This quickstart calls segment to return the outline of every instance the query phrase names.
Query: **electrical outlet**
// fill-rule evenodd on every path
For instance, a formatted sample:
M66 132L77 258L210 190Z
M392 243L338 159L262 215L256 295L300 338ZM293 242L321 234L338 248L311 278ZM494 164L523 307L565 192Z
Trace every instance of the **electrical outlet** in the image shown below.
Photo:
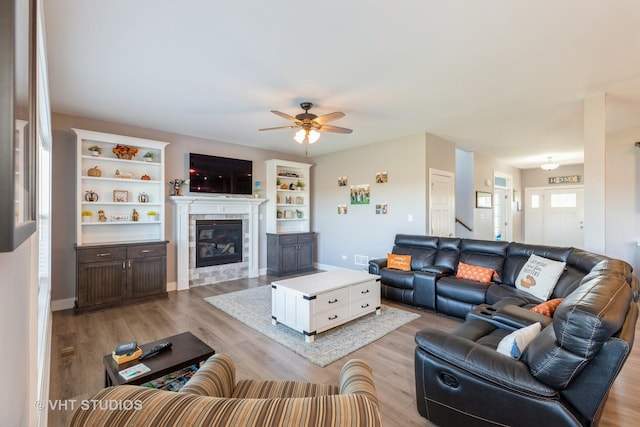
M368 266L369 261L369 257L365 255L357 255L357 253L354 257L354 261L355 265L366 266Z

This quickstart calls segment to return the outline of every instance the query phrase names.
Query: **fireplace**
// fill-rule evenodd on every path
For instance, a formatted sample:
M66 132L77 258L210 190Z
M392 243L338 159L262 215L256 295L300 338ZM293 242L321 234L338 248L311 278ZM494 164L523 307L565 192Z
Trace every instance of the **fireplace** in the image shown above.
M213 220L196 220L196 268L235 263L242 262L243 237L242 220L238 219L225 220L223 219L217 219Z

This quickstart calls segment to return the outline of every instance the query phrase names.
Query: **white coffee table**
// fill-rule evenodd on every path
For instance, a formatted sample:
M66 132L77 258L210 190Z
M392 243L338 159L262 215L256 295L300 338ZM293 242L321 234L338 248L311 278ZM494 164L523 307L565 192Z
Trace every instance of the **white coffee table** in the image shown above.
M304 334L306 342L310 343L314 341L315 335L352 320L373 312L380 315L380 276L360 271L339 269L282 280L272 282L272 325L281 323Z

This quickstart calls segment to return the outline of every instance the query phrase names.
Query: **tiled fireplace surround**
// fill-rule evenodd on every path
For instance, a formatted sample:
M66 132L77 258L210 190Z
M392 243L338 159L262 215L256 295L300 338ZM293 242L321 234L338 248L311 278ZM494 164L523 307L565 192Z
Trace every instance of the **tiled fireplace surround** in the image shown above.
M255 277L259 276L259 206L265 199L215 196L173 196L169 198L175 205L174 219L175 223L175 240L177 256L177 290L184 290L194 286L209 284L240 278ZM241 219L243 231L243 261L238 263L219 265L200 268L196 268L195 253L195 226L196 220L211 220L225 219Z

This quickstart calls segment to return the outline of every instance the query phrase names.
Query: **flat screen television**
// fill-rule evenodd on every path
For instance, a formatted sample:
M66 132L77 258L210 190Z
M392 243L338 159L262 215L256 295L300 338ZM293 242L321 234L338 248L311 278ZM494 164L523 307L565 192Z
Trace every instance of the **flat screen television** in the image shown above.
M252 161L248 160L235 159L201 154L190 153L190 164L189 173L190 177L189 188L190 192L201 193L244 194L252 194Z

